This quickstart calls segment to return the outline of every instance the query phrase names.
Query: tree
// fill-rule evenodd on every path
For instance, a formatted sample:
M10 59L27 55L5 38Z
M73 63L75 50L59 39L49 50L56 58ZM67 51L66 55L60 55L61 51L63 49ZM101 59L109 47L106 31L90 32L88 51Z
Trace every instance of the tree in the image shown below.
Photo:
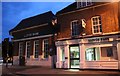
M3 42L2 40L2 51L3 63L6 63L7 59L8 61L8 62L12 62L13 51L13 47L12 42L9 41L9 38L5 38ZM9 59L10 60L8 60L8 59Z

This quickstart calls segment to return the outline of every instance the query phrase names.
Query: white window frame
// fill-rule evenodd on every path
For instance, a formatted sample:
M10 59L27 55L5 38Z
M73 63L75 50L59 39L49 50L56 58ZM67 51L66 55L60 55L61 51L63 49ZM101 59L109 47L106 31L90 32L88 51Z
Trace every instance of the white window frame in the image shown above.
M29 44L30 48L31 46L30 42L31 41L26 41L26 58L31 58L27 56L28 54L28 49L27 51L28 45L27 43L29 43L30 45ZM31 50L29 50L30 56L31 54Z
M36 60L37 59L39 58L39 51L41 50L38 50L38 58L35 57L35 46L38 45L39 46L40 45L39 40L35 40L34 41L34 49L33 53L34 51L33 56ZM38 41L38 44L35 44L35 42L37 42Z
M74 36L72 37L77 36L79 35L73 35L72 32L73 28L71 27L73 26L72 23L74 22L78 22L78 20L74 20L70 22L71 28L71 36Z
M48 53L48 58L45 58L45 47L44 45L45 43L44 44L45 40L48 40L48 43L47 43L49 46L49 39L43 39L42 46L42 53L43 59L48 59L49 58L49 54ZM49 52L49 48L48 46L48 50Z
M86 61L96 61L100 61L101 53L101 48L99 47L91 47L89 48L88 48L84 51L86 52L85 57L89 54L87 53L93 53L94 57L95 55L95 60L94 59L90 60L88 60L85 58ZM92 49L95 48L95 50ZM95 54L93 52L94 50ZM96 51L96 49L97 49L97 50ZM88 50L89 50L89 51L88 52ZM99 56L99 57L98 58L98 56Z
M95 16L91 18L92 26L92 33L94 34L101 34L103 33L99 30L103 28L101 28L100 29L100 25L102 27L102 21L101 24L98 22L103 20L99 20L99 17L102 17L100 16ZM98 18L97 21L98 24L94 25L93 23L93 21L94 23L93 18ZM98 32L96 33L94 31L94 26L98 26Z
M24 50L23 46L23 42L19 42L19 56L23 56L24 54L23 48ZM21 53L22 50L22 55Z
M92 1L93 0L78 0L77 4L77 8L89 6L93 4ZM83 2L85 2L85 5L83 5ZM87 3L90 2L90 4Z

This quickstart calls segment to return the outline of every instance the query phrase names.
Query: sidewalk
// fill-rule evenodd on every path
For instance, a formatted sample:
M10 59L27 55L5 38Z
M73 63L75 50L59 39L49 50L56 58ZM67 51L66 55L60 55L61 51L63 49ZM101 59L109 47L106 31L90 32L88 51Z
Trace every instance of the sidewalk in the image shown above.
M14 76L19 76L23 75L21 76L26 75L24 76L28 75L26 76L30 75L28 76L34 76L38 75L39 76L41 74L78 74L85 75L83 74L91 75L95 74L94 75L100 74L109 76L108 75L110 75L110 76L113 75L114 76L115 73L116 75L120 76L120 72L116 71L100 71L86 70L76 70L68 69L70 70L58 69L53 69L49 67L34 66L8 66L8 67L7 69L4 65L3 67L3 76L9 75Z

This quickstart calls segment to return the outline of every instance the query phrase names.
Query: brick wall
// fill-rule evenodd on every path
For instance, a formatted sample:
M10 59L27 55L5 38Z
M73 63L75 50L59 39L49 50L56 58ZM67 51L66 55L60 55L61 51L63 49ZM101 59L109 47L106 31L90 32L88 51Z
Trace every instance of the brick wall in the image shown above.
M86 33L87 35L91 35L92 33L92 27L91 18L94 16L101 16L102 23L102 27L103 33L117 32L119 30L118 21L118 4L117 2L115 3L111 3L103 6L95 7L80 11L80 10L76 12L69 13L61 15L57 15L58 21L58 22L61 26L60 31L58 38L58 39L61 38L66 38L71 37L71 31L70 22L74 20L76 20L80 21L81 19L85 19L86 21L86 25L87 23L86 28Z

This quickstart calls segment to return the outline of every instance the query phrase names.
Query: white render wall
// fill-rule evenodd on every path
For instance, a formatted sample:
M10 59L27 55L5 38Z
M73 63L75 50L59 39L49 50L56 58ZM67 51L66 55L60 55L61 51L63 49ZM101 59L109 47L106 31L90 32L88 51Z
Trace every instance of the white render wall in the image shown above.
M118 57L118 68L120 71L120 41L117 45L117 49Z
M57 50L57 60L56 67L59 68L71 68L69 67L70 65L69 50L69 45L74 44L79 44L80 52L80 69L118 69L118 65L119 65L119 69L120 69L120 43L118 44L115 42L110 42L112 41L105 43L98 43L100 44L96 43L92 44L87 44L86 39L80 39L82 40L78 39L75 39L77 40L72 40L60 41L56 42ZM86 61L85 58L85 52L86 48L99 47L113 47L111 46L115 46L117 47L117 51L119 51L118 54L119 52L119 58L118 56L119 60L119 61L114 59L112 60L106 60L92 61ZM65 59L65 63L64 65L66 66L62 67L63 64L61 60L62 55L60 47L62 46L63 47L64 45L65 51L65 57L69 58L67 59ZM101 53L100 51L100 55L101 56ZM102 58L100 57L100 59Z
M48 60L44 59L42 59L41 60L40 55L38 59L34 59L33 56L30 56L30 59L25 59L25 65L28 66L46 66L51 67L52 63L51 65L51 56L49 56ZM13 56L13 65L19 65L19 56Z
M84 69L85 61L85 45L83 44L84 42L82 38L81 43L79 47L80 49L80 68L83 69Z

